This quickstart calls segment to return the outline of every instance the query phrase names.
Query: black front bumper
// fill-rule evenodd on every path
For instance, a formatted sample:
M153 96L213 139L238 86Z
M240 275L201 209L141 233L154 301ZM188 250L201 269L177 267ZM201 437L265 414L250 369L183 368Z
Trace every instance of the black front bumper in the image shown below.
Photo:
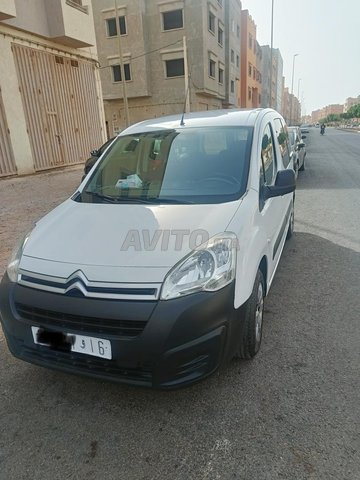
M194 382L209 375L217 369L222 362L231 355L241 334L242 322L242 309L234 310L234 282L216 293L204 292L166 301L127 301L92 299L81 297L69 297L26 287L11 283L6 273L0 286L0 315L7 343L13 355L23 360L42 366L114 381L161 388L172 388ZM39 326L51 331L79 334L110 340L112 351L112 361L74 352L67 352L34 343L30 326Z

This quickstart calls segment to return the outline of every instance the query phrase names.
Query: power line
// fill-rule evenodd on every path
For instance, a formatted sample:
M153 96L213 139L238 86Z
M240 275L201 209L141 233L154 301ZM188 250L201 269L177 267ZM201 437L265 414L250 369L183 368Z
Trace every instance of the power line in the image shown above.
M182 42L182 40L178 40L178 41L172 43L161 47L144 53L140 55L133 57L131 57L131 61L143 57L152 53L154 53L168 47L173 46L181 42ZM99 69L102 69L111 67L113 65L109 65L105 66L100 66Z

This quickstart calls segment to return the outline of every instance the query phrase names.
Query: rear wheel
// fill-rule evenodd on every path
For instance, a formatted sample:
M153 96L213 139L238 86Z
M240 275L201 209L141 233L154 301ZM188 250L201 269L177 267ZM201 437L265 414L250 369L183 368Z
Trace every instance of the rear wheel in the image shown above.
M262 272L258 270L253 288L252 294L246 304L244 324L241 338L240 338L238 350L235 355L236 358L245 359L251 359L257 354L260 348L262 337L263 319L264 305L265 287L264 278Z

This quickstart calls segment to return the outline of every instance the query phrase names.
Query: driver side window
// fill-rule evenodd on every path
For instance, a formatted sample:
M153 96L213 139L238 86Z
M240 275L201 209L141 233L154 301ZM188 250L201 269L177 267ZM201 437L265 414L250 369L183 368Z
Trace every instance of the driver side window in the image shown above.
M276 170L275 154L274 149L272 131L269 123L264 130L262 138L261 155L260 180L261 185L267 185L269 186L273 184Z

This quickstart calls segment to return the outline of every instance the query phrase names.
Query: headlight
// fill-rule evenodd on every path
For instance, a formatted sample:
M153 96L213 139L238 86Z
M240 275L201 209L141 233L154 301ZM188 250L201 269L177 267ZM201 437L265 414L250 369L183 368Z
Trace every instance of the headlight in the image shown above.
M182 296L201 291L215 291L221 289L232 281L235 277L237 236L232 233L226 233L215 236L203 245L199 247L187 256L169 272L165 279L162 289L161 295L161 299L166 300Z
M7 267L7 273L9 277L10 281L16 283L18 279L18 273L20 260L26 243L31 233L32 232L28 232L18 243L13 250Z

